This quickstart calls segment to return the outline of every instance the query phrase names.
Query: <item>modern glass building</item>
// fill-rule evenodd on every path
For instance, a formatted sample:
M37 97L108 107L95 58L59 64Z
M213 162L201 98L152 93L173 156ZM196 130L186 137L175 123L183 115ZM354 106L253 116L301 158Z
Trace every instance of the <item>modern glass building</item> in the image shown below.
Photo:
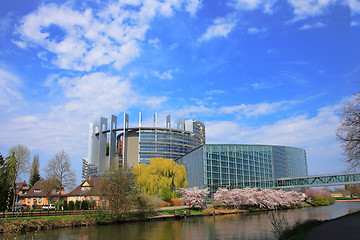
M188 187L209 188L211 192L215 192L219 187L231 189L235 188L254 187L265 188L274 187L274 178L293 177L304 176L308 175L306 154L305 150L297 148L283 146L261 145L231 144L205 144L177 160L176 162L185 166L187 173Z
M83 176L100 176L111 168L130 168L139 163L149 164L151 158L161 157L166 158L176 159L181 157L195 149L205 144L205 126L201 122L190 119L185 121L180 117L177 122L177 128L171 128L171 115L166 116L165 127L157 127L157 114L154 115L154 123L152 127L142 125L141 112L139 115L139 126L135 127L129 127L129 118L128 114L124 113L124 118L123 127L117 128L117 117L112 115L109 123L107 118L100 117L100 120L90 123L89 132L88 157L83 160Z

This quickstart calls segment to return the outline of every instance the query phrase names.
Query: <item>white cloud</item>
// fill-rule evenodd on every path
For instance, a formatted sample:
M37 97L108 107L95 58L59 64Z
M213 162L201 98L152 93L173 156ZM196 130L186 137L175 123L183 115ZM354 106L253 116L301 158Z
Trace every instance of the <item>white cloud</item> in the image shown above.
M165 79L169 80L173 79L173 77L172 73L177 71L176 69L175 71L170 69L170 70L160 73L159 71L153 71L153 75L161 79Z
M5 106L7 110L8 111L12 109L14 105L20 101L23 101L23 98L21 94L17 89L21 86L21 82L19 78L15 75L5 70L0 68L0 106Z
M201 8L202 4L202 0L187 0L185 8L187 12L188 11L192 17L193 16L194 16L198 10L199 9Z
M314 24L305 24L299 29L302 30L306 30L318 28L322 28L326 26L325 24L321 22L318 22Z
M161 44L159 38L153 38L155 39L150 39L148 40L148 44L156 49L160 49L161 48Z
M260 28L250 27L252 28L248 28L248 33L253 35L256 34L263 33L267 31L266 28L262 28L258 29Z
M298 103L298 101L282 101L278 102L272 103L263 102L265 103L251 104L247 105L245 104L230 106L223 107L219 109L220 114L221 113L230 114L240 114L244 115L248 117L253 116L266 115L274 113L288 108L293 105Z
M359 14L360 12L360 1L358 0L348 0L343 2L346 3L346 1L351 10L353 14Z
M139 42L144 41L146 33L152 20L158 15L168 17L173 15L174 10L180 10L185 3L185 8L193 14L197 11L200 2L191 0L177 1L172 0L164 1L151 0L143 2L139 1L112 3L97 12L87 9L83 11L74 10L68 5L57 5L53 4L43 5L38 9L23 18L21 23L17 30L19 37L12 42L23 48L37 46L56 55L50 61L59 68L83 71L88 71L93 70L100 66L107 65L111 65L119 69L140 55L140 50ZM43 59L44 53L38 56ZM131 5L131 8L126 8L127 5Z
M205 94L212 95L224 94L226 92L223 90L215 89L217 90L210 90L205 92Z
M233 15L229 15L225 18L218 18L214 20L214 24L207 28L206 32L198 39L199 42L206 41L208 41L213 38L218 37L227 37L227 36L237 24L237 20Z
M248 11L253 10L260 8L262 8L265 13L272 13L272 6L278 1L276 0L233 0L231 3L231 5L235 8L239 10L244 10Z
M56 75L49 76L47 84L52 88L59 88L65 97L63 103L53 104L50 103L53 96L49 96L49 102L44 102L43 109L50 104L49 112L23 115L13 118L2 119L2 128L7 130L2 132L2 137L0 143L5 146L11 146L19 143L19 139L27 146L31 149L40 149L51 154L62 149L72 154L86 156L88 124L101 116L108 116L122 112L132 107L140 105L150 108L157 107L168 99L163 97L149 96L141 96L135 92L129 80L118 76L113 76L101 72L97 72L72 78L55 76Z
M338 0L310 0L312 1L305 0L307 1L301 0L288 0L289 4L294 8L294 14L296 15L296 19L304 19L302 18L310 17L323 14L326 8L331 4L335 3Z

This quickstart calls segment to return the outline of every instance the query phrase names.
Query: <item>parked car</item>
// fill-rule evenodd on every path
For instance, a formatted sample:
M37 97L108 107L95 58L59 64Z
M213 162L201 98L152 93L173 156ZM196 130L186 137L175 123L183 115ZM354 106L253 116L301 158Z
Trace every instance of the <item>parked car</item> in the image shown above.
M45 205L41 208L44 210L55 210L56 209L55 205L51 204L49 205Z
M27 209L27 205L25 204L17 204L19 205L15 205L14 210L14 211L25 210ZM13 211L13 206L12 207L11 205L10 210Z

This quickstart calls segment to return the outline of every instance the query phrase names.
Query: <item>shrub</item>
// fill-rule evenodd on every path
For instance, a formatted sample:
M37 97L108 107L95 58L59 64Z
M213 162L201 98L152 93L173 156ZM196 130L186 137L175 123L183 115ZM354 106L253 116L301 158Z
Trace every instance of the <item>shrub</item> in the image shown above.
M74 202L73 201L69 201L68 204L68 209L70 210L74 210L75 209L74 206Z
M61 202L60 203L60 210L61 208L62 206L63 208L63 210L68 210L67 202L65 200Z
M89 208L89 204L90 206L89 201L90 200L83 200L81 203L81 209L86 210L90 209Z
M319 206L326 206L331 204L330 202L330 198L326 196L323 196L315 195L312 197L312 201L311 201L314 205Z
M181 199L177 198L171 198L170 203L171 206L180 206L184 205L183 201Z
M80 210L80 201L76 200L75 203L74 207L75 207L76 210Z
M168 202L162 201L160 205L160 207L166 207L170 206L170 203Z

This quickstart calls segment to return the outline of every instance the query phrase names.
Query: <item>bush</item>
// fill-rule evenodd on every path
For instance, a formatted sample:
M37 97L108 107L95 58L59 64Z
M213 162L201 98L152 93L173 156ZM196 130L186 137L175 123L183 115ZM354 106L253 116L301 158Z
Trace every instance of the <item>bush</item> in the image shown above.
M68 209L70 210L74 210L75 209L74 204L74 202L73 201L69 201L68 204Z
M65 200L61 202L60 203L60 210L61 208L62 206L63 208L63 210L68 210L67 202Z
M89 208L89 204L90 206L89 200L83 200L81 203L81 209L84 210L88 210Z
M182 200L178 198L171 198L170 203L171 206L183 206L184 204Z
M311 203L317 206L325 206L330 205L335 203L335 199L331 196L324 196L314 195L311 199Z
M76 200L75 203L74 207L75 207L76 210L80 210L80 201Z
M160 207L169 207L170 205L170 203L168 202L162 201L160 205Z
M170 202L171 198L173 197L173 193L170 189L166 188L162 188L161 190L160 188L160 194L159 194L163 201Z

